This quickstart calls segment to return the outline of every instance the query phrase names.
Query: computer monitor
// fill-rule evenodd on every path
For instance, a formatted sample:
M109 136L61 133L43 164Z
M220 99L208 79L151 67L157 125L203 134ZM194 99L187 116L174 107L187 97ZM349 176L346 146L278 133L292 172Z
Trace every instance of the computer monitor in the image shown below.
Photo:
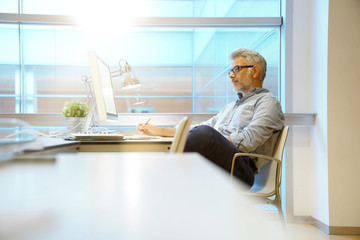
M91 76L93 84L93 90L95 97L97 112L100 122L108 119L112 119L117 120L118 118L115 101L112 82L110 69L106 63L97 56L95 52L91 51L88 54Z

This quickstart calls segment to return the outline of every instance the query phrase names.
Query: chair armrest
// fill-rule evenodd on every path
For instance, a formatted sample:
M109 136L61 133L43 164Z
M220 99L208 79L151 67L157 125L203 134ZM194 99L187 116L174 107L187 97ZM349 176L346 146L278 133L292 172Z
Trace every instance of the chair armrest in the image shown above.
M278 163L282 163L281 162L279 159L272 157L260 154L244 153L236 153L233 157L233 161L236 157L241 156L256 157L268 160L274 161Z
M235 161L238 156L244 156L253 157L257 157L268 160L272 161L276 161L274 162L278 163L278 166L281 165L281 161L279 159L272 157L264 155L259 154L247 153L238 153L234 154L231 165L230 174L230 176L231 180L233 175L234 169Z

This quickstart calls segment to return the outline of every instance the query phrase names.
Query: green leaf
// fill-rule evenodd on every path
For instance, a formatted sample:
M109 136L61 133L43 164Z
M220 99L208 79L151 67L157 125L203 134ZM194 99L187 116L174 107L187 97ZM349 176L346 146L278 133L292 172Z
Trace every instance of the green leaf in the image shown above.
M74 101L66 102L64 104L64 107L62 111L63 116L68 117L85 117L87 116L89 111L89 107L84 103L78 100Z

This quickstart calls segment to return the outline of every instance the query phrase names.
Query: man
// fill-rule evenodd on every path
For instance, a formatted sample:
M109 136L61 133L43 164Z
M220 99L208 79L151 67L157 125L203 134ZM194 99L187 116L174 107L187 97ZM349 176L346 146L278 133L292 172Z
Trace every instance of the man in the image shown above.
M280 104L274 95L266 89L262 88L266 73L266 61L259 53L242 48L233 51L230 56L233 62L229 75L234 86L234 90L238 92L239 99L225 106L217 115L206 121L198 125L191 126L185 147L185 152L197 152L230 173L231 164L233 155L238 152L253 152L266 155L272 155L273 150L279 131L284 127L284 119ZM246 183L251 187L254 182L254 176L265 162L257 159L251 159L247 157L241 157L241 159L237 159L234 170L234 175ZM176 128L159 128L148 124L144 125L138 124L138 130L141 134L167 136L174 136Z

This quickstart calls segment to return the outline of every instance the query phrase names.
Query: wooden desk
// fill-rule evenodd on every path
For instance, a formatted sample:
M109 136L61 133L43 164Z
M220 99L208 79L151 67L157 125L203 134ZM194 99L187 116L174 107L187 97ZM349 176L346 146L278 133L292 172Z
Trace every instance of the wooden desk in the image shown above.
M140 153L79 153L75 154L60 154L54 163L28 162L12 162L0 166L0 240L15 239L30 240L91 239L163 239L168 240L187 239L281 239L280 222L270 222L267 217L259 214L241 193L242 185L236 181L230 182L228 175L198 154Z
M37 143L32 144L28 144L26 149L24 149L22 153L18 154L13 157L16 160L35 160L50 161L54 161L56 154L61 153L74 153L78 151L81 142L77 141L67 141L61 138L39 137L36 142ZM42 146L42 148L38 147Z
M39 150L38 148L32 149L31 147L27 149L21 154L14 157L14 159L19 160L39 160L54 161L56 154L63 153L90 152L168 152L170 148L173 138L161 138L138 140L105 140L83 141L70 141L60 138L40 137L39 141L43 148Z
M173 138L153 138L155 139L133 140L125 140L103 141L82 141L80 145L78 150L81 152L169 152L170 148Z

